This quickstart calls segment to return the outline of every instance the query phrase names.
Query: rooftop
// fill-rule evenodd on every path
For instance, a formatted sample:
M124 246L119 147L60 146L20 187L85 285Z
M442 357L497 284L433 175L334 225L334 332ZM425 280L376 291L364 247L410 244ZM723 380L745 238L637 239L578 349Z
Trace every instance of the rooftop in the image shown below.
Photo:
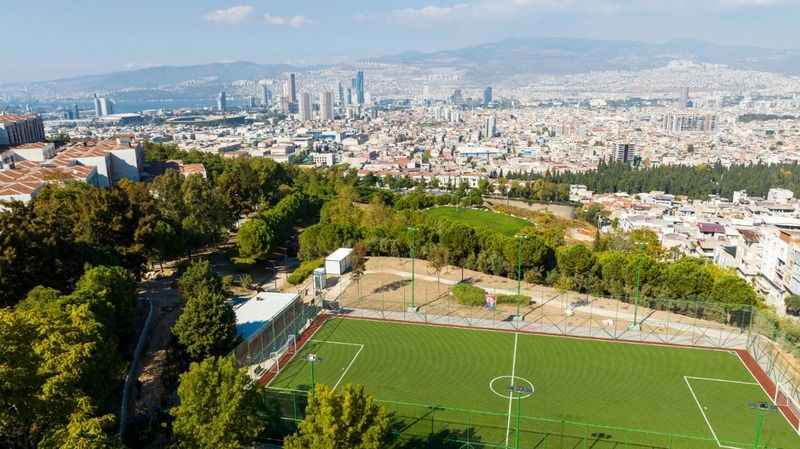
M234 304L234 309L236 316L236 322L237 334L245 341L250 341L259 331L267 326L270 322L298 299L299 295L295 293L284 293L262 292L253 298L248 300Z

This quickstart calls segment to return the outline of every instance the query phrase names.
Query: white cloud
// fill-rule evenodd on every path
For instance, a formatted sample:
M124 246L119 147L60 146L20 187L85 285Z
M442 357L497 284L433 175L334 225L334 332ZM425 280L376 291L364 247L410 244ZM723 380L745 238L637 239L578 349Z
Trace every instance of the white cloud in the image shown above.
M297 15L295 16L275 16L268 14L264 14L264 20L268 25L277 26L288 26L296 28L299 28L309 24L313 23L313 21L304 16Z
M241 22L248 18L253 13L254 9L252 6L246 5L240 5L238 6L234 6L230 8L211 11L204 15L204 19L211 22L227 24L236 24Z
M566 11L575 13L594 14L600 13L609 15L625 11L661 11L672 8L691 8L709 10L724 8L767 7L784 4L789 0L473 0L445 6L431 5L418 8L409 8L392 10L389 15L391 19L410 22L439 21L460 17L472 17L480 19L490 16L511 16L523 12L543 12Z

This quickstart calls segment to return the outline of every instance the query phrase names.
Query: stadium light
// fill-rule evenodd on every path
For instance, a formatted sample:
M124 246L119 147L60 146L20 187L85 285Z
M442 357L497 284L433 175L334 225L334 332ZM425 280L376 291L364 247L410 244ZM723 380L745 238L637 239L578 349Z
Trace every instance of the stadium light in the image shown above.
M749 407L758 411L759 415L756 424L754 440L753 445L753 449L759 449L766 417L769 412L773 412L778 409L778 407L766 402L755 402L749 404Z
M311 353L307 355L306 361L311 365L311 386L312 396L316 397L315 396L316 385L315 374L315 367L314 369L315 364L322 361L315 353Z
M638 322L638 309L640 301L641 294L640 287L641 265L641 261L637 263L636 278L635 295L634 299L635 301L634 314L633 321L631 325L631 328L636 330L640 329L640 325ZM640 255L644 253L644 247L643 243L639 243L639 249Z
M520 306L521 288L522 270L521 266L522 260L522 242L528 239L528 235L518 234L514 236L518 240L517 251L517 299L516 301L517 305L517 309L516 313L515 320L521 320L522 318L520 314Z
M411 278L412 282L411 299L411 305L410 309L415 312L417 311L415 303L415 261L416 239L416 227L409 227L407 228L411 235L411 259L412 265Z

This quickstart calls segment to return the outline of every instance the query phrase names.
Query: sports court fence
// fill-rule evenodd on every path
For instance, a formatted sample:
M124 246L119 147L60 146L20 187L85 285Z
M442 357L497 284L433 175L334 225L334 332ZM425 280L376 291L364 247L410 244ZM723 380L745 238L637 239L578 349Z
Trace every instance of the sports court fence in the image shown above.
M378 400L390 414L391 447L397 449L448 448L459 449L498 449L502 448L553 449L719 449L720 445L715 439L672 433L665 433L629 428L598 425L566 419L535 417L513 414L500 413L444 407L438 405ZM298 423L302 420L307 400L307 391L269 388L265 395L265 402L280 418L282 425L274 427L270 437L276 441L295 431ZM719 441L727 447L751 448L753 442Z
M355 288L342 289L340 295L325 305L337 315L380 320L490 329L601 339L747 351L765 375L759 381L770 396L776 400L795 429L800 429L800 336L786 331L775 316L748 305L666 299L644 298L637 302L628 297L609 298L543 288L523 291L531 300L518 308L513 304L498 304L493 308L465 306L457 303L447 287L430 283L415 286L412 308L411 283L403 281L381 287L367 295L359 295Z

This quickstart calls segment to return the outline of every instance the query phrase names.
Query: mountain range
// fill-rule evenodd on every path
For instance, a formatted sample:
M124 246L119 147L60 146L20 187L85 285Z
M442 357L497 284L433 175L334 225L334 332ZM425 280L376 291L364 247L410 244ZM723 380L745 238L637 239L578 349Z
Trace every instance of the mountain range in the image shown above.
M487 82L497 83L521 75L558 75L615 70L635 71L662 67L675 60L687 60L699 63L723 64L733 68L800 75L800 51L724 45L692 40L669 41L664 43L558 38L516 38L464 48L432 52L409 52L370 59L369 62L411 66L424 70L433 70L447 68L462 71L466 82L482 83ZM0 85L0 94L11 96L22 93L31 97L74 96L86 95L91 92L126 92L159 97L166 95L191 96L207 96L233 81L276 77L289 71L301 71L323 67L295 66L284 64L258 64L250 62L233 62L183 66L164 66L49 81Z

